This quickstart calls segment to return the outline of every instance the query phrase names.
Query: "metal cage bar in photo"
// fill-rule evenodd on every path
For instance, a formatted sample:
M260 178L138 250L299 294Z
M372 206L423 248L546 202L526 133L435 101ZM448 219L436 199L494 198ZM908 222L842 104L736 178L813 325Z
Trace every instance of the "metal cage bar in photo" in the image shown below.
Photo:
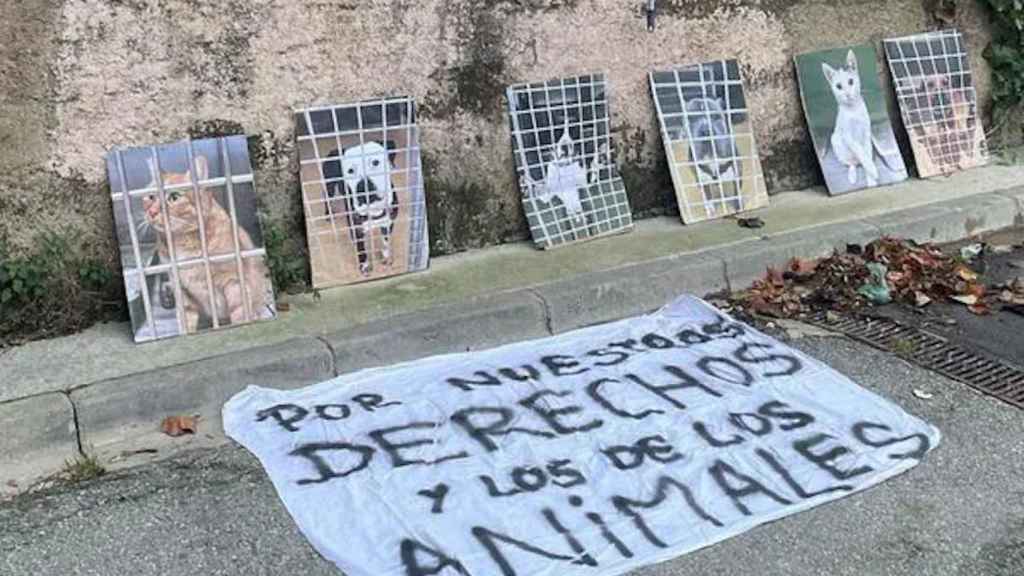
M511 86L507 90L513 150L524 210L535 243L540 247L549 248L573 242L624 232L632 228L632 215L624 183L613 160L607 79L603 74L593 74Z
M245 138L240 136L196 141L188 140L172 144L114 150L108 158L112 201L136 342L154 340L274 317L273 295L265 265L266 252L240 227L238 202L246 204L251 228L260 235L253 188L254 181ZM224 210L217 224L229 221L228 229L217 229L217 234L230 236L229 248L212 254L209 225L218 210ZM235 302L239 314L229 314L227 302ZM228 267L234 269L226 281L217 281ZM209 174L210 165L216 167L216 174ZM224 290L231 290L232 297L226 297ZM252 293L254 285L261 293ZM201 165L207 172L200 174Z
M988 163L988 150L977 109L977 97L967 52L962 34L956 30L943 30L934 32L884 40L884 46L896 89L902 119L910 136L921 175L925 177L982 165Z
M323 287L351 283L425 269L428 265L429 248L415 99L402 96L334 105L303 108L295 111L296 131L303 199L315 285Z
M767 205L768 198L759 159L740 69L736 60L723 60L651 72L649 78L660 128L677 194L682 219L687 223L729 215Z

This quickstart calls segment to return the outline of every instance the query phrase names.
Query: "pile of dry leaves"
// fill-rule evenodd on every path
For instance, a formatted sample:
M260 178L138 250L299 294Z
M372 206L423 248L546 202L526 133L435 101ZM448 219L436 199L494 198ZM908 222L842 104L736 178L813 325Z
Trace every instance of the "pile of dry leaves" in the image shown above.
M1024 280L1019 278L1003 286L987 287L964 259L943 253L938 247L886 236L865 246L850 245L844 253L836 252L832 256L818 260L792 259L783 270L769 268L764 279L757 281L752 288L735 296L732 303L758 315L782 318L793 317L820 310L843 312L855 311L870 305L898 302L917 307L923 307L936 300L952 300L967 306L974 314L987 315L997 302L1013 305L1024 305Z

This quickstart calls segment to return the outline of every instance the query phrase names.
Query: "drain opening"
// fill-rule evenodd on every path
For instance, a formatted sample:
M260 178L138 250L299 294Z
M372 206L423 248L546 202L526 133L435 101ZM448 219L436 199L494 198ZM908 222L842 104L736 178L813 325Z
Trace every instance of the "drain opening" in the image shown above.
M983 393L1024 410L1024 371L1012 365L974 353L949 342L942 337L884 318L837 317L823 312L807 318L806 322L843 334L877 349L897 354L911 362L969 386Z

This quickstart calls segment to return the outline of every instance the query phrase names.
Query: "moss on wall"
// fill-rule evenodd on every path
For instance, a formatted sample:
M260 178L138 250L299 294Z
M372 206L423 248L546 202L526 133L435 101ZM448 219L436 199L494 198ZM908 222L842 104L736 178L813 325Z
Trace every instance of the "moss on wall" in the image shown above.
M453 253L480 247L525 239L529 237L528 228L520 206L511 197L499 195L487 180L474 175L473 179L447 177L440 174L437 155L423 150L422 157L428 212L428 223L430 242L430 251L433 256Z
M666 155L660 143L659 127L653 124L641 128L626 126L621 126L612 136L616 139L617 159L620 173L629 195L631 208L635 218L641 218L669 214L679 214ZM654 153L649 155L647 151L650 146L654 146Z
M445 92L437 91L426 98L420 110L424 116L436 118L449 118L460 112L490 117L501 116L501 101L507 73L502 23L499 16L489 5L494 3L481 0L472 0L456 5L454 14L449 16L454 22L457 56L456 61L438 71L446 77Z
M803 138L794 138L775 142L769 152L761 152L762 168L768 190L797 189L813 185L823 184L823 177L821 173L815 150L808 135Z

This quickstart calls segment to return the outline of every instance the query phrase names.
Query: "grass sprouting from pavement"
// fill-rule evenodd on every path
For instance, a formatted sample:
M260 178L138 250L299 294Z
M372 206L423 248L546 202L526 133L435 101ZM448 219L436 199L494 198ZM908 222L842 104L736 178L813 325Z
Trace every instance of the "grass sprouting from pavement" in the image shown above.
M95 456L84 455L73 459L66 460L62 471L61 476L68 484L76 484L98 478L105 474L106 470Z

